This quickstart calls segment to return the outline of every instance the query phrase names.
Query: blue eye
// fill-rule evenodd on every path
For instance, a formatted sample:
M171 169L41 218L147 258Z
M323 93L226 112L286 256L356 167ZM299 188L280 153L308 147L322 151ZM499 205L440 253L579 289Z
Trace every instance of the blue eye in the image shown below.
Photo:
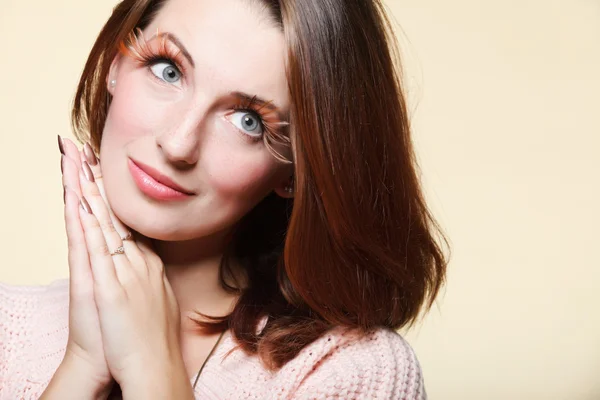
M176 85L180 82L182 75L178 68L172 64L167 62L158 62L150 67L153 74L160 79L168 83Z
M231 113L229 117L231 123L243 132L252 137L260 138L263 134L263 123L261 118L254 112L247 110L239 110Z

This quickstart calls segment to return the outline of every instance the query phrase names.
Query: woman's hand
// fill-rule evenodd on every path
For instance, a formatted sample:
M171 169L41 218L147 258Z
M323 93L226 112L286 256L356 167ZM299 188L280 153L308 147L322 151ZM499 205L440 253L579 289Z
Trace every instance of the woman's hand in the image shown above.
M71 369L83 371L90 377L91 382L96 382L99 388L112 386L112 378L105 359L100 331L100 326L96 304L94 297L94 283L83 229L79 216L79 200L81 196L80 179L82 172L82 158L76 145L72 141L58 138L59 147L62 154L61 159L62 180L64 189L65 211L65 222L69 249L68 254L70 283L69 292L70 296L69 315L69 334L65 356L63 364ZM90 148L86 152L99 177L99 166Z
M79 216L71 214L69 218L81 221L82 232L77 231L77 251L89 255L91 279L87 275L85 281L91 283L98 315L99 330L94 337L95 341L101 332L104 354L109 372L121 386L124 396L128 398L128 391L135 398L151 398L142 396L142 392L155 398L170 398L176 385L178 396L194 397L181 354L179 337L180 331L180 317L178 304L164 272L163 263L153 250L151 244L146 238L136 235L135 240L123 240L124 236L111 213L99 187L99 170L95 174L83 173L78 177L81 194L81 206L76 210L72 204L76 197L69 194L69 213L77 212ZM96 354L100 350L90 342L85 342ZM82 171L88 170L88 163L83 161Z

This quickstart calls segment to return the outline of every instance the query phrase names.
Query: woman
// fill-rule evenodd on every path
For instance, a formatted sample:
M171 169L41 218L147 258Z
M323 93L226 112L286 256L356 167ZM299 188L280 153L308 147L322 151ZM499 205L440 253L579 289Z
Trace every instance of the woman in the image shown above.
M423 200L410 139L408 118L394 61L396 44L379 0L357 2L304 0L125 0L117 5L92 49L77 90L72 118L78 138L86 143L81 154L74 143L59 138L65 197L65 217L69 248L70 279L42 287L0 287L0 305L2 309L1 398L79 399L117 397L136 399L196 398L209 399L420 399L426 397L419 365L410 347L394 330L414 322L421 309L430 307L444 279L446 263L436 240L438 229Z

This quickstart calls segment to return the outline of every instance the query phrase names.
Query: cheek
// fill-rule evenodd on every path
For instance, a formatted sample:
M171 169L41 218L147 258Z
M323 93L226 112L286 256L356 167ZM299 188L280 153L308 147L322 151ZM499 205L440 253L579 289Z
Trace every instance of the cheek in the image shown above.
M165 99L157 98L156 94L150 92L146 77L142 76L142 72L138 71L122 78L115 88L115 94L112 101L107 119L105 131L106 136L127 140L154 133L168 117L172 112L173 98L169 103Z
M207 184L222 199L233 197L237 199L247 199L253 201L257 198L261 198L265 196L274 188L279 177L279 166L274 158L259 144L251 151L237 151L231 147L217 146L213 148L207 147L203 149L202 166L205 171Z

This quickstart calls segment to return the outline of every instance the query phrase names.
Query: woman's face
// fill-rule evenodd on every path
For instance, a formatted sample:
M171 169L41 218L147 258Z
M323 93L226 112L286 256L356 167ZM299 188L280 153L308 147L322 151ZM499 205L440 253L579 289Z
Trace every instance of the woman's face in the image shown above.
M161 240L188 240L226 232L248 211L273 190L282 195L292 173L291 165L278 162L261 140L267 129L281 129L279 122L287 121L289 99L285 68L286 51L282 32L270 19L267 11L251 1L229 0L169 0L143 34L144 38L125 55L116 57L107 80L108 90L113 96L102 139L100 156L107 195L114 212L128 226L149 237Z

